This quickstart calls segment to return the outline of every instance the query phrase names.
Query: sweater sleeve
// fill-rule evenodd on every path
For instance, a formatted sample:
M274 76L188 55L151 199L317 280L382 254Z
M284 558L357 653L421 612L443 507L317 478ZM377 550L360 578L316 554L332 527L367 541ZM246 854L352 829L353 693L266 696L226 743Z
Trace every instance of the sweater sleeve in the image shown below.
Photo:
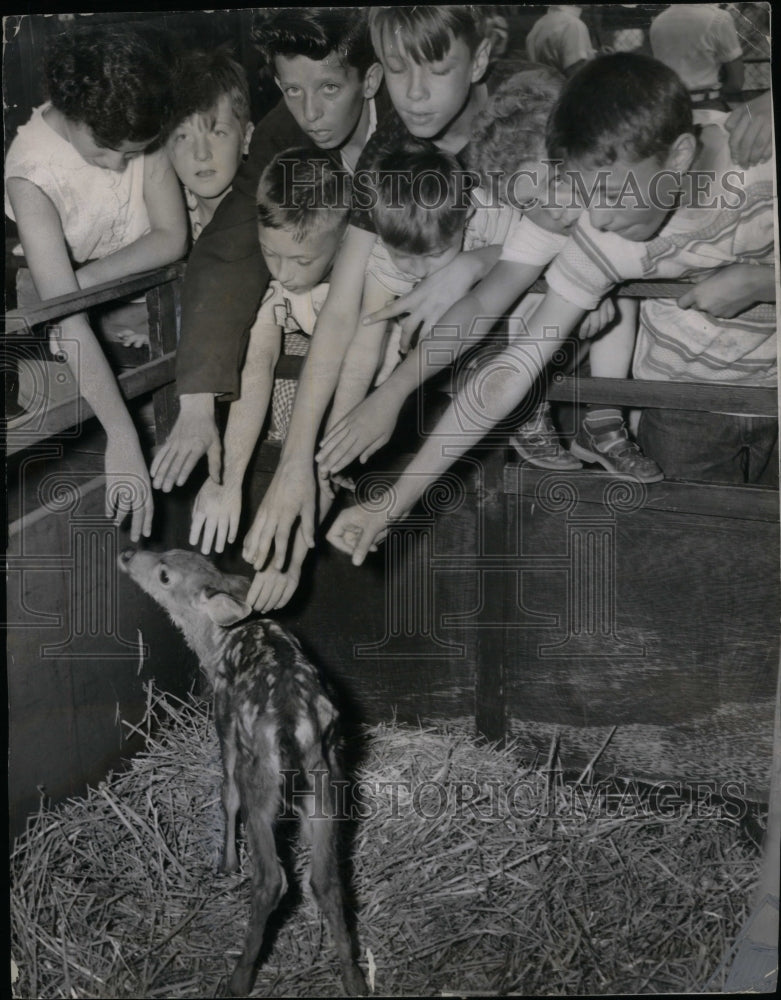
M218 207L213 218L194 246L189 259L183 284L181 330L176 362L177 393L181 394L212 393L234 400L240 390L240 371L250 329L269 278L258 240L254 194L262 171L277 153L294 146L311 146L284 105L280 104L259 123L253 134L248 158L239 169L230 192Z

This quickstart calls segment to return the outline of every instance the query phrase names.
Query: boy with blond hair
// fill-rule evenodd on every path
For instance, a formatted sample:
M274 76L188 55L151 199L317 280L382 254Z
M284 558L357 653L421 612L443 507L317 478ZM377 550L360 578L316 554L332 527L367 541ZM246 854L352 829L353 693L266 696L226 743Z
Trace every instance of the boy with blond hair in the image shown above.
M328 275L346 229L349 212L349 187L343 170L331 158L318 151L295 147L276 156L262 173L257 195L258 240L271 281L250 333L246 357L241 372L240 397L231 403L224 439L224 470L221 484L207 477L195 501L189 543L196 546L202 536L201 552L220 551L235 540L240 521L244 475L270 408L270 440L284 441L296 384L273 377L283 345L287 354L306 354L318 313L328 293ZM269 569L256 575L248 601L261 599L265 608L285 603L298 582L298 564L294 561L291 569Z

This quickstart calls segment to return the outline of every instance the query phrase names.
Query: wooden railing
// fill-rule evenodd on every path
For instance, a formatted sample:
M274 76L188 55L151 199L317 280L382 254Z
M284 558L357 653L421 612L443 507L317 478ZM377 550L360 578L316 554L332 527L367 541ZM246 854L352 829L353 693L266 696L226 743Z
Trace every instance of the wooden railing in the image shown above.
M173 424L176 408L173 389L175 356L179 325L179 297L184 264L179 263L106 283L6 313L6 337L5 348L9 366L13 363L13 344L23 345L34 334L34 328L50 324L69 316L117 300L146 293L149 321L150 361L117 377L121 390L127 401L153 391L157 440L164 440ZM12 455L39 442L68 430L94 414L83 398L77 397L59 403L48 404L33 416L23 412L5 421L7 455Z
M28 336L32 328L114 300L145 292L149 311L150 361L120 376L118 380L126 400L154 391L156 433L158 441L165 440L173 424L177 409L173 383L179 324L179 300L184 264L179 263L43 302L34 307L6 313L7 337ZM640 408L665 408L775 416L778 412L777 389L696 383L590 378L557 374L548 385L548 399L560 402L601 403ZM27 415L23 413L7 421L7 453L11 455L29 446L66 430L93 414L83 399L75 399L47 407L36 421L35 430L29 429ZM692 285L685 281L635 281L619 286L617 292L622 296L638 298L676 298ZM298 379L303 360L300 356L282 355L277 365L276 377ZM545 283L542 279L533 286L534 291L545 291ZM279 449L272 449L270 453L272 463Z

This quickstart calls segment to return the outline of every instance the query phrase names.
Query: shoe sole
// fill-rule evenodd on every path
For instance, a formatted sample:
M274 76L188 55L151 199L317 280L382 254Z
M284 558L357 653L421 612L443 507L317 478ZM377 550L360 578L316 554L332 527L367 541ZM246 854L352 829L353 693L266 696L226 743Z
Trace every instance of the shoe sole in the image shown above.
M544 459L533 458L528 456L523 453L513 439L510 439L511 446L521 459L526 463L533 467L549 471L577 471L582 469L582 463L574 461L566 464L562 464L561 460L557 463L553 460L547 461ZM565 451L565 455L569 454Z
M583 461L593 464L598 464L614 475L615 477L631 481L646 483L652 483L659 482L664 480L664 472L660 472L651 477L641 477L628 473L619 472L610 461L608 457L596 452L585 449L576 442L572 442L570 446L570 453Z

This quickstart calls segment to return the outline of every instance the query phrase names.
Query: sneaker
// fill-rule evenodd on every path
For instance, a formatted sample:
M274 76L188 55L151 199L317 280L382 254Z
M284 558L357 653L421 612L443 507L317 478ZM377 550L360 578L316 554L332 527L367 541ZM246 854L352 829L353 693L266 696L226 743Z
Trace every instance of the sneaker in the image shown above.
M612 421L607 425L596 429L588 423L587 417L582 423L577 435L570 448L572 454L585 462L601 464L608 471L618 476L644 483L658 482L664 479L664 473L654 461L643 454L639 446L629 438L625 424Z
M537 468L561 471L573 471L582 468L582 464L577 458L562 447L553 423L549 404L545 402L540 404L530 418L517 428L516 432L510 437L510 443L522 459L528 464Z

